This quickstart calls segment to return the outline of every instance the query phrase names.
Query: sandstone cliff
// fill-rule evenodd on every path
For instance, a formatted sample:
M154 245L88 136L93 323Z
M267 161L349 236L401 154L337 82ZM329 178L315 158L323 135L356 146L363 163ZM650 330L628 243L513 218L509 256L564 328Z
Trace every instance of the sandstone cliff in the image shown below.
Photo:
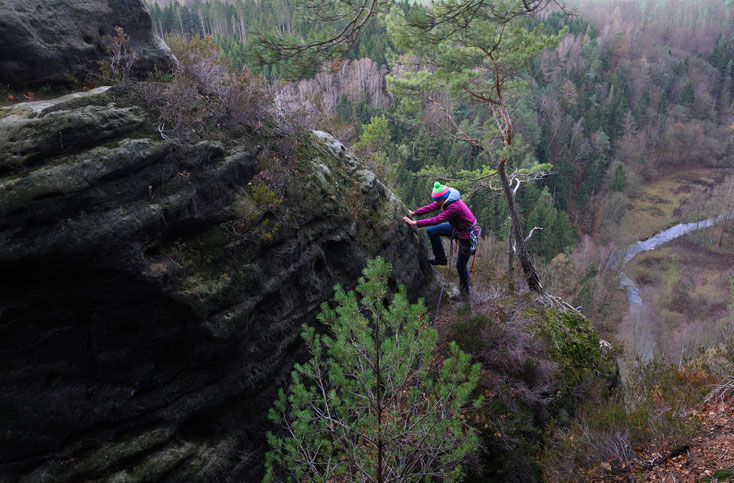
M77 481L109 477L114 481L163 480L179 481L246 480L260 467L267 412L276 388L300 354L300 326L314 321L320 303L330 298L335 282L351 288L368 258L380 254L393 264L394 284L405 284L414 299L434 277L422 238L399 219L405 213L402 203L339 142L321 131L301 136L283 193L258 181L258 173L269 161L268 139L244 140L226 145L205 141L181 148L161 139L149 114L124 87L112 87L47 101L20 104L0 110L0 343L0 479L28 481Z
M133 73L141 77L157 69L165 73L175 61L169 49L162 40L153 33L151 16L140 0L96 0L74 1L52 0L5 0L0 5L0 83L19 88L49 84L54 85L68 83L70 76L83 76L99 72L98 62L108 58L104 37L113 34L116 26L121 27L130 38L130 45L136 57Z

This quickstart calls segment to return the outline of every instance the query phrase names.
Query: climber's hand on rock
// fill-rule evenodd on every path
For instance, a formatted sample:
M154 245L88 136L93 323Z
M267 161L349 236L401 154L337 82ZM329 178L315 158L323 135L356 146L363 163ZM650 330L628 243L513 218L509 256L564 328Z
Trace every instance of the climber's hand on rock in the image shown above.
M417 224L417 222L407 217L403 217L403 220L408 224L412 226L418 225Z

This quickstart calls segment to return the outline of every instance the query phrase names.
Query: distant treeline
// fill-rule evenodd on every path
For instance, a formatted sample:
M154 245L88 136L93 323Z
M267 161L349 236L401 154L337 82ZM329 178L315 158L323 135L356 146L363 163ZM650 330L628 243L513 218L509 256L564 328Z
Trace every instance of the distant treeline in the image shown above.
M685 166L734 166L734 37L732 12L719 0L688 2L680 0L637 2L610 0L606 2L583 0L577 16L567 17L556 11L530 23L544 23L553 32L567 26L571 29L558 48L544 54L527 72L528 89L512 100L514 125L523 140L516 149L510 168L551 162L554 174L539 182L524 187L518 194L518 206L529 227L544 226L530 241L531 249L546 259L571 246L582 232L601 236L602 240L611 240L632 196L637 193L641 184L666 168ZM476 169L484 162L471 147L443 136L439 124L423 122L433 116L429 108L389 95L384 84L390 54L399 55L390 44L384 27L375 20L361 37L347 59L372 59L338 64L337 72L299 83L298 90L322 95L326 105L345 123L354 126L342 140L359 147L361 155L384 165L395 187L409 206L418 207L426 201L431 178L417 175L435 168L453 170ZM252 32L269 28L305 36L319 26L304 19L293 0L206 2L195 0L186 4L149 5L157 32L208 35L216 37L221 56L233 70L246 65L272 79L278 76L277 66L258 67L255 63ZM483 196L471 200L484 228L504 238L508 229L506 208L502 199ZM453 104L453 114L467 132L477 131L491 116L485 107L468 101ZM398 8L417 8L404 1Z
M280 32L305 36L319 31L321 25L307 19L303 11L297 8L297 2L293 0L236 0L226 1L216 0L204 2L200 0L189 1L184 4L175 1L167 3L144 0L151 13L155 31L162 36L169 33L179 33L191 35L210 35L216 38L223 56L231 68L238 69L245 65L254 70L262 72L270 79L278 77L278 66L260 67L256 62L253 45L253 32L276 29ZM386 53L389 46L384 28L378 21L371 21L349 55L350 60L368 57L381 65L386 64Z

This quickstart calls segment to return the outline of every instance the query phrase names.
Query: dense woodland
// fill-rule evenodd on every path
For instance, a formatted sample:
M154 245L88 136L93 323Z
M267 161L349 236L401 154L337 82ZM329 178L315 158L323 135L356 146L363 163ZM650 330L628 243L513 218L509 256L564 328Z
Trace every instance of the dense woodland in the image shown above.
M728 481L734 477L734 111L734 0L146 0L166 63L143 69L148 56L134 32L100 30L96 57L64 86L39 86L39 93L0 84L0 142L11 154L0 177L6 261L12 285L0 307L9 398L5 448L16 448L0 464L19 478L70 481L97 479L246 480L291 481ZM435 180L459 189L484 230L471 265L471 291L454 286L460 262L436 269L426 257L425 230L411 227L410 211L429 203ZM326 131L352 149L390 190L328 136ZM326 27L307 15L336 18Z
M172 111L196 114L194 121L215 132L221 124L209 122L226 104L234 121L246 116L252 126L290 130L291 142L310 128L330 131L350 147L413 208L427 203L430 184L438 178L460 189L488 235L478 258L477 296L447 316L449 336L481 363L489 375L503 374L492 362L499 359L523 373L513 375L539 391L515 390L499 377L484 391L496 420L483 436L489 455L502 454L516 468L498 481L530 481L528 474L543 474L548 481L563 481L580 470L627 472L635 459L650 461L690 443L698 427L688 408L701 407L704 389L719 378L730 395L734 270L730 266L734 234L731 214L714 229L700 230L627 263L620 249L681 221L696 221L734 209L734 15L726 1L585 1L531 15L482 17L480 13L463 24L438 7L427 16L424 4L383 2L351 48L322 65L309 58L311 71L293 61L275 62L263 49L270 35L321 40L328 38L294 1L192 1L149 4L155 27L182 60L168 92ZM541 349L533 321L513 319L533 315L514 294L513 246L534 301L569 300L559 333L568 345L561 362L622 348L624 391L612 397L590 388L577 372L560 371L572 380L573 402L589 399L571 412L555 411L544 383L557 367L541 363L534 354L559 350L561 339ZM385 441L403 441L402 435L383 440L380 351L376 350L376 399L357 411L360 423L374 409L376 475L405 467L405 458L382 465L382 455L398 455L401 448L385 451ZM277 148L260 175L257 200L273 208L283 181L276 173L294 152L291 144ZM299 434L283 442L270 435L269 465L303 471L303 461L282 459L304 445ZM569 339L569 327L594 319L598 333L613 345L594 339L586 349ZM532 424L502 421L523 411L497 393L523 394L521 404L533 408ZM523 239L529 232L528 244L544 286L534 288L523 260ZM280 395L275 422L288 422L287 401L307 401L307 393L296 383L295 399ZM632 294L618 291L621 267L640 285ZM198 131L184 122L169 126L167 135L184 139ZM348 318L378 335L379 321L361 322L356 301L347 303L355 312ZM320 363L296 369L324 388ZM306 436L333 431L341 445L342 426L330 424L305 431ZM681 175L691 175L691 182L650 188ZM332 444L330 437L313 440L317 451ZM298 412L302 425L311 424L310 412ZM514 408L494 413L497 400ZM306 344L320 346L312 328ZM247 129L226 134L235 138L252 134ZM648 218L639 218L643 202L649 204ZM322 389L320 398L329 412L330 399ZM325 474L337 470L328 455ZM651 348L640 357L637 340ZM616 388L617 370L604 391ZM513 72L500 80L498 65ZM479 474L497 462L472 467ZM382 347L377 335L365 347ZM200 98L201 104L186 105L187 97ZM649 444L651 458L637 456ZM338 313L325 309L322 322ZM508 56L497 62L495 47ZM369 387L370 371L358 387ZM517 327L531 328L526 340ZM540 424L543 435L526 428ZM368 448L359 437L353 448ZM273 237L261 227L262 241ZM379 315L382 303L368 310ZM202 94L210 84L215 96Z
M542 180L525 185L518 195L518 205L528 230L535 226L544 227L530 239L530 250L548 260L588 234L603 243L633 239L635 234L617 234L618 224L641 185L667 170L693 166L722 167L734 162L734 27L732 10L719 0L692 3L680 1L584 1L574 6L576 15L549 12L532 23L542 23L553 33L567 26L569 30L557 48L542 55L525 74L526 88L515 92L512 103L514 123L521 136L509 169L551 163L553 172ZM470 146L450 139L444 121L428 107L390 93L386 79L401 52L389 42L384 25L374 18L346 59L334 61L324 72L290 85L301 96L318 96L323 107L339 117L333 129L395 187L409 206L419 206L425 203L427 187L435 176L452 178L462 171L480 169L484 162ZM275 80L281 75L278 65L257 64L256 33L276 26L280 32L308 35L320 26L306 20L291 1L195 1L148 4L159 34L212 35L216 40L222 57L233 71L247 67ZM472 205L486 231L505 238L509 228L504 200L485 191L473 195ZM466 132L479 131L491 116L485 107L468 101L451 104L452 114ZM398 6L407 11L414 7L404 2Z

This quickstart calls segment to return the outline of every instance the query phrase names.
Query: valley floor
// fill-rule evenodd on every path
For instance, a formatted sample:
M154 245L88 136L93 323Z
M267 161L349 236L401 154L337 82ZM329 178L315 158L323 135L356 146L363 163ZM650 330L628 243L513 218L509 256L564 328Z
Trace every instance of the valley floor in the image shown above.
M706 229L698 230L657 247L652 251L639 253L623 270L638 289L636 300L629 300L630 306L626 314L617 320L617 337L626 349L627 363L636 365L636 357L646 361L654 356L674 361L697 356L699 349L714 345L732 331L730 279L734 273L730 261L734 253L734 237L731 232L731 221ZM691 220L691 214L686 214L686 201L700 187L710 188L720 183L730 171L700 168L663 173L657 180L647 184L638 196L632 198L630 208L622 223L621 233L628 233L629 241L644 240L673 225ZM716 213L701 213L696 219L703 219L726 210L726 206Z

